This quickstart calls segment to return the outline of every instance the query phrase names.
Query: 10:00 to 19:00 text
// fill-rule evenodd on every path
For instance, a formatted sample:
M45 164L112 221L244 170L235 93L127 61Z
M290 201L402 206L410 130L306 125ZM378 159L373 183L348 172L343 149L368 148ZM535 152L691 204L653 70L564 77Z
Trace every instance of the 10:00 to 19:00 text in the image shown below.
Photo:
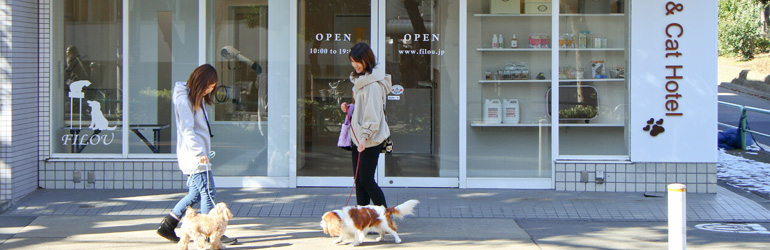
M349 54L350 50L351 49L337 49L319 48L309 48L309 54L332 54L332 55L336 54L345 55Z

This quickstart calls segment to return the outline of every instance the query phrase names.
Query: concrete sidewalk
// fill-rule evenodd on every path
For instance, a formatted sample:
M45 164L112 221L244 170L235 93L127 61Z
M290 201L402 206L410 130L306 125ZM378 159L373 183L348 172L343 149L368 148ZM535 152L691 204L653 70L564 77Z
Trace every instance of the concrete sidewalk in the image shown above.
M374 242L375 235L369 235L361 248L466 249L571 249L577 239L596 239L597 245L581 245L590 248L619 249L665 249L665 230L667 200L663 194L569 192L543 190L385 188L390 207L409 199L420 199L415 214L398 222L402 244L394 244L392 236L386 236L385 242ZM8 211L0 215L0 249L175 249L174 245L160 238L154 232L160 220L184 194L183 190L39 190L24 198ZM323 234L319 225L320 217L324 212L344 206L350 189L346 188L299 188L295 189L218 189L217 201L226 201L235 215L228 228L227 235L239 238L240 244L229 246L228 249L343 249L348 246L333 245L333 238ZM717 194L687 194L687 214L689 222L724 222L770 224L770 212L765 201L742 195L720 185ZM720 248L762 249L770 246L763 238L743 240L738 244L719 244ZM713 236L705 236L697 241L703 246L715 246L707 243ZM559 230L582 230L596 228L592 233ZM590 227L592 223L610 223ZM553 247L554 243L569 247ZM550 224L555 228L544 228Z
M383 188L389 206L395 206L409 199L417 199L421 202L416 208L414 217L431 218L579 219L633 221L666 221L667 201L664 193L647 193L571 192L546 190L415 188ZM84 215L88 216L129 215L161 216L169 212L178 201L186 194L185 190L38 190L17 202L10 210L2 214L8 216ZM288 189L275 188L271 189L217 189L217 202L226 202L236 217L270 217L319 218L325 212L345 206L350 193L350 188L302 188ZM750 222L770 222L770 210L757 203L719 185L717 194L687 193L688 210L687 215L690 221ZM355 204L355 196L350 202Z
M154 231L159 221L159 216L41 216L15 233L14 237L0 245L1 249L39 249L43 250L58 249L175 249L175 245L157 236ZM403 243L397 245L393 241L393 237L388 235L383 242L375 242L376 235L368 235L361 248L456 249L509 249L513 246L517 249L538 249L528 235L511 219L504 220L490 219L464 219L406 218L399 223ZM233 219L227 229L227 236L239 238L239 244L226 247L230 249L254 249L271 248L324 250L329 249L348 249L348 246L337 245L332 242L336 239L326 235L320 230L318 218L258 218L246 217ZM469 231L480 234L467 235Z

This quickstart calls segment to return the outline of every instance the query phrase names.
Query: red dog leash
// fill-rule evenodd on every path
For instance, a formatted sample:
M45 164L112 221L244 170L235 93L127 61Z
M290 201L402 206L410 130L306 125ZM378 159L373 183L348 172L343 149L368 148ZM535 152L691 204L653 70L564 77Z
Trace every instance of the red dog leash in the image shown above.
M353 190L355 189L357 178L358 171L360 162L360 157L361 153L359 150L358 154L357 163L355 172L354 177L354 184L351 190L345 206L348 206L350 200L352 196ZM352 124L350 120L350 118L346 113L346 118L351 125L350 129L356 142L356 145L359 145L359 143L353 129L352 128ZM357 148L353 149L351 150L357 150ZM348 107L349 109L349 104Z

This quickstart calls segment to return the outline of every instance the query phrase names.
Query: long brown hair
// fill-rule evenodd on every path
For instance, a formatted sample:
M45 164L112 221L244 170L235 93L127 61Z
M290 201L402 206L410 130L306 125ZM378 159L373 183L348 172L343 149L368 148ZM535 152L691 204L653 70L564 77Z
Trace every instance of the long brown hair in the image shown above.
M214 67L209 64L203 64L195 69L191 74L187 82L187 87L190 91L188 95L189 100L193 107L193 111L197 111L202 105L201 100L205 100L205 104L212 105L213 103L214 90L208 94L204 94L209 85L216 84L218 76Z
M364 69L360 74L354 70L352 73L353 76L358 77L367 73L371 74L376 65L376 60L373 52L369 45L363 42L359 42L352 47L349 53L349 60L364 64Z

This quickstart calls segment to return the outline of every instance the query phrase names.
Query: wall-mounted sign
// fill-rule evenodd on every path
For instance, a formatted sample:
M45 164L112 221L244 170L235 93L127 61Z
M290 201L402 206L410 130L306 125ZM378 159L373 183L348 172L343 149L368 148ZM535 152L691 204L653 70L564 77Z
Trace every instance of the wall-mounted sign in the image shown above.
M315 36L316 41L333 41L337 42L344 41L351 41L352 34L329 33L328 33L317 33Z
M308 54L333 55L342 55L347 56L350 52L350 47L347 46L352 46L352 42L353 34L347 33L317 33L314 37L315 41L323 42L321 47L313 47L308 49ZM343 43L346 48L339 48L340 45L337 43Z
M403 94L404 90L403 86L396 84L397 85L393 85L391 89L391 94L398 95L399 95Z
M410 46L416 42L440 42L440 34L433 34L427 33L425 34L404 34L400 42L405 45L398 50L399 55L431 55L442 56L447 52L442 49L427 49L423 48L417 49L413 49Z
M647 1L630 1L631 7L631 114L630 118L631 158L632 162L702 162L709 163L717 161L716 147L717 125L717 0L682 0L678 1L658 0Z

